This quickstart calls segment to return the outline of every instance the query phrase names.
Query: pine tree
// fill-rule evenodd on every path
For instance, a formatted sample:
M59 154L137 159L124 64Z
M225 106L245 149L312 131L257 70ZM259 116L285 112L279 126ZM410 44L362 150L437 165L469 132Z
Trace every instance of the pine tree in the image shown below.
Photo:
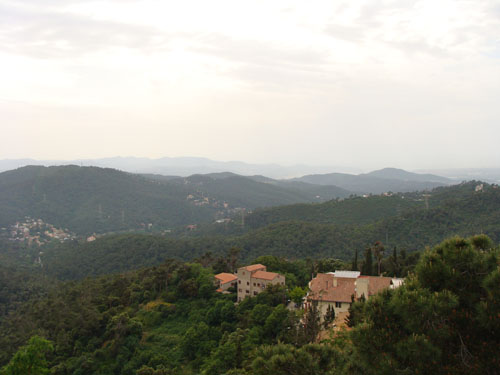
M312 301L311 305L307 310L304 317L304 323L302 327L303 331L303 337L305 342L310 343L315 341L320 330L320 316L317 305L319 303L316 301Z
M327 311L325 315L323 324L325 329L327 328L329 324L333 322L335 319L335 309L330 305L328 305Z
M357 302L354 295L355 294L351 295L351 303L348 310L348 315L346 319L347 326L352 327L357 324L362 312L363 305L362 305L365 301L366 300L364 295L363 293Z

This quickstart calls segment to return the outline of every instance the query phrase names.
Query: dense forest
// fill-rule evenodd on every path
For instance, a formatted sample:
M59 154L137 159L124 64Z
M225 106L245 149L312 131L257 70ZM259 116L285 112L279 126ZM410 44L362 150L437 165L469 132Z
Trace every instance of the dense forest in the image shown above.
M297 221L279 222L235 234L231 227L228 234L208 232L204 235L178 235L164 236L129 233L103 236L92 242L69 241L64 243L53 242L40 248L43 253L40 257L45 274L63 279L75 279L131 270L136 268L157 265L170 258L185 261L191 261L209 252L215 257L225 254L232 248L240 248L239 259L243 262L249 262L259 256L270 255L291 259L305 259L335 258L350 262L356 252L361 254L376 242L382 242L389 253L394 249L409 254L426 247L435 245L450 235L470 236L476 233L485 233L495 241L500 241L500 232L497 224L500 220L500 190L486 185L484 192L474 192L475 182L446 189L447 195L438 191L429 200L429 209L411 208L398 215L377 221L375 211L380 204L397 209L401 197L352 198L341 202L327 203L317 206L343 205L343 212L352 212L351 217L363 216L353 209L365 201L368 205L358 208L375 222L363 225L322 223ZM38 257L33 250L24 257L31 263ZM410 204L424 205L422 201L414 201Z
M299 374L423 374L497 374L500 337L499 313L500 251L487 236L482 235L467 239L455 237L425 251L402 287L387 290L365 301L361 300L351 306L347 330L331 330L332 326L320 326L315 308L306 311L287 308L287 302L293 295L292 291L305 285L310 271L323 272L339 265L333 261L313 262L306 260L292 262L273 257L263 257L258 260L289 274L293 282L284 288L270 288L257 296L234 305L234 295L217 294L212 281L214 269L228 264L230 256L209 260L206 256L193 263L169 260L158 266L130 272L64 283L17 306L0 324L0 374L17 374L30 367L42 373L63 374Z

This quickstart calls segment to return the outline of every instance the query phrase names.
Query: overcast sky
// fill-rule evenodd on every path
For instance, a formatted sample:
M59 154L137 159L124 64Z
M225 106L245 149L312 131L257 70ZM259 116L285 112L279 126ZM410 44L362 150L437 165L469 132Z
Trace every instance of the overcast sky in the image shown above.
M368 168L391 166L405 168L500 167L500 1L496 0L293 1L145 0L0 0L0 158L74 159L113 156L202 156L218 160L239 160L256 163L344 165Z

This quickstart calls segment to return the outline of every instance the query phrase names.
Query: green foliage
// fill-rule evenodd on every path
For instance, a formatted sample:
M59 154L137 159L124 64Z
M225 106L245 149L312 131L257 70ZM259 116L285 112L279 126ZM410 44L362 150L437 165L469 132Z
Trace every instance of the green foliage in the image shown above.
M304 323L302 329L302 340L307 343L315 342L319 333L320 329L320 315L317 304L317 301L312 301L311 305L308 308L305 312L304 317Z
M299 305L302 303L303 297L307 294L307 290L298 286L296 287L290 291L290 297L293 302L297 305Z
M500 255L490 239L483 235L466 239L455 237L423 253L414 272L401 288L386 290L368 299L354 302L349 310L348 325L352 327L351 331L339 332L329 341L317 344L320 325L318 309L314 304L302 315L301 311L290 311L285 306L289 296L283 286L272 286L256 296L234 305L234 296L213 293L213 274L199 263L183 263L171 260L159 266L122 274L59 284L36 299L18 304L0 323L0 365L5 366L2 371L26 362L26 347L22 347L32 336L40 335L50 340L53 350L48 347L47 356L40 356L40 367L56 374L131 374L151 375L192 374L379 374L383 373L484 374L494 373L497 367L500 305ZM296 263L273 257L261 257L271 266L295 272L296 277L320 264L308 261ZM409 257L402 251L392 256L400 266L406 267ZM331 308L325 322L333 320L334 314ZM382 262L381 269L390 264Z
M334 308L330 305L329 304L325 315L324 318L323 324L325 329L335 320L335 312Z
M300 348L296 348L290 345L283 344L279 344L274 346L264 346L259 348L251 364L250 369L251 373L255 375L266 375L270 374L283 375L320 375L333 374L333 366L336 352L330 347L324 345L312 344L306 345Z
M61 283L44 297L19 306L0 323L0 365L7 363L17 349L34 334L42 334L53 342L54 352L47 360L47 367L55 373L94 374L134 374L138 371L143 374L190 374L199 372L216 373L222 369L243 366L244 361L257 346L290 340L289 332L295 332L298 321L294 313L286 309L283 304L287 299L285 287L271 286L254 298L250 298L237 305L233 302L234 296L213 293L213 275L210 270L196 263L191 264L169 261L160 266L133 272L74 282ZM228 353L235 353L234 359L229 361Z
M366 275L373 275L373 264L372 249L373 248L369 247L365 249L365 257L361 270L361 274Z
M40 375L49 374L48 363L47 365L46 354L53 351L53 346L51 342L41 337L35 335L31 337L27 345L20 348L7 365L0 370L0 375Z

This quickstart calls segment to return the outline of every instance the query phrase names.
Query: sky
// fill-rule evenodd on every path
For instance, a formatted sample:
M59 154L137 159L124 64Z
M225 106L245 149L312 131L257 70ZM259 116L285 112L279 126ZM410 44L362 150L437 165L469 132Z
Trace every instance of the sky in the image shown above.
M120 156L159 157L200 156L222 161L237 160L253 163L336 165L364 168L397 167L411 169L425 168L500 167L500 0L408 0L288 1L191 0L177 1L151 0L0 0L0 158L73 159Z

